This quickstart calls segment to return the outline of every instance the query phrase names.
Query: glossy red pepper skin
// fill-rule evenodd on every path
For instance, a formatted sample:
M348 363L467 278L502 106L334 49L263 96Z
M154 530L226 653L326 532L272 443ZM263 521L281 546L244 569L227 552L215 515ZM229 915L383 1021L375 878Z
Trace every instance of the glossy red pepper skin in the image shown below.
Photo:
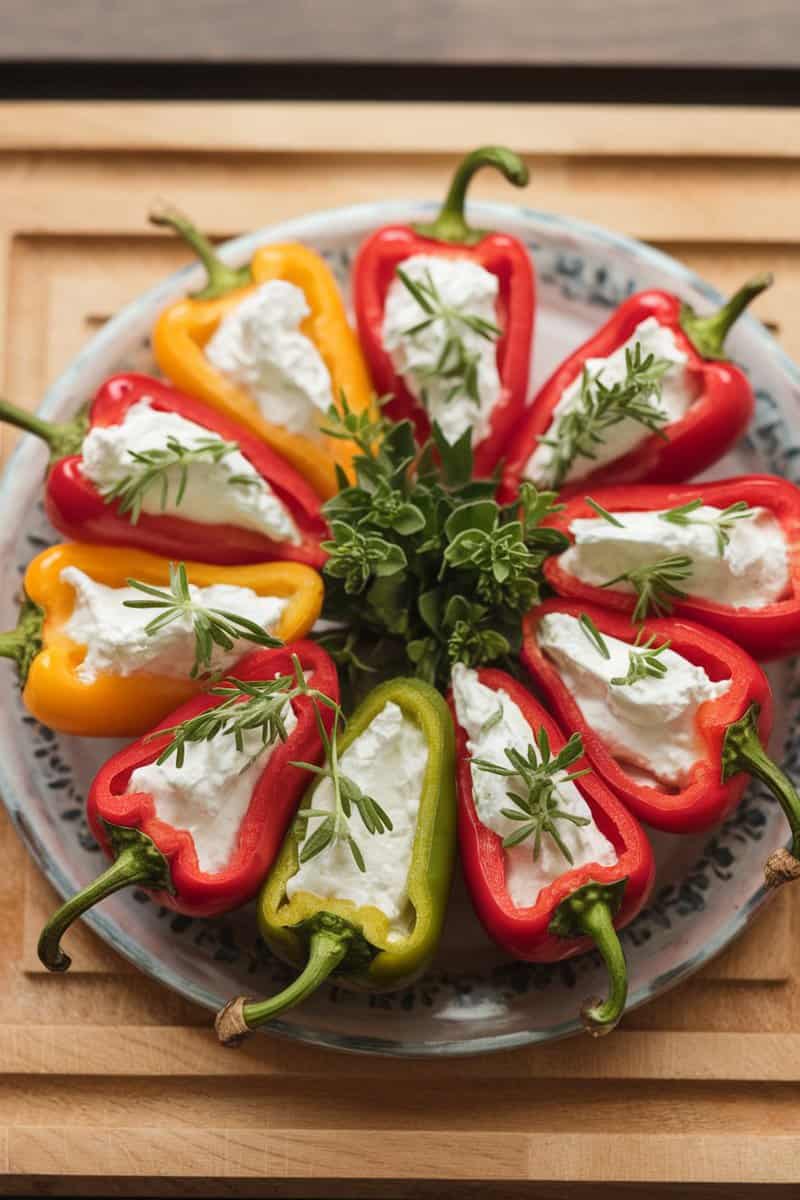
M94 835L109 856L111 849L104 825L134 828L149 837L168 863L174 894L164 891L153 893L160 903L189 916L206 917L226 912L246 902L258 891L280 847L288 825L309 783L309 772L290 764L294 761L320 762L324 753L311 699L300 697L291 702L298 722L286 741L277 745L260 777L240 829L239 845L229 865L213 875L200 871L193 839L189 831L176 829L157 818L152 796L145 793L124 794L132 770L155 760L171 739L168 735L146 735L112 756L96 775L87 797L87 816ZM292 654L297 656L313 687L338 702L338 679L334 663L321 647L307 640L276 650L255 650L238 661L230 673L243 680L273 679L277 674L293 675ZM154 734L222 703L222 697L202 693L177 709L156 727ZM334 713L320 704L321 716L330 733Z
M672 293L654 290L635 294L625 301L608 321L559 366L536 395L512 443L502 478L502 497L510 501L517 493L526 465L540 438L550 430L555 408L566 388L580 376L589 358L606 358L626 343L640 323L651 316L673 333L677 347L688 356L687 370L697 389L697 396L682 419L664 426L661 434L647 434L643 441L627 454L590 473L578 483L566 485L561 491L567 495L612 483L662 483L683 481L711 466L729 450L745 430L753 414L755 396L744 373L728 361L704 359L681 327L682 301Z
M581 733L586 754L595 772L603 779L611 791L640 819L656 829L678 834L701 833L719 822L736 806L750 778L741 771L723 783L721 764L725 731L754 704L759 705L758 731L762 745L767 743L772 723L772 696L768 681L758 664L736 644L711 630L679 618L648 619L640 625L633 625L627 616L578 601L551 598L530 612L523 621L522 661L556 717L566 727ZM601 633L633 644L641 628L644 639L654 636L654 647L670 641L671 649L705 670L712 680L731 678L731 687L726 694L699 707L697 722L707 753L694 767L689 782L678 791L661 790L658 786L649 787L636 780L611 755L602 740L583 716L578 704L556 668L539 647L536 630L541 619L550 612L565 613L576 618L585 613L590 616Z
M107 504L96 487L80 472L81 456L72 455L56 461L48 475L45 501L48 518L67 538L139 548L165 557L195 560L224 565L246 564L272 560L292 560L319 568L327 558L319 543L328 535L317 495L306 481L263 442L223 414L161 382L140 373L113 376L101 386L90 408L90 427L119 425L130 407L147 398L155 410L174 413L238 444L240 451L288 508L303 538L298 545L271 540L258 532L227 524L203 524L177 516L141 513L136 524L117 511L117 504Z
M499 284L496 322L503 332L496 344L497 361L502 390L491 413L489 434L473 448L475 474L488 476L495 467L513 430L519 425L526 405L535 309L535 284L531 256L522 242L506 234L488 233L474 245L446 242L427 237L406 226L390 226L377 230L360 246L353 269L354 299L359 336L378 395L393 395L384 409L393 420L412 419L418 440L423 443L431 433L428 414L395 371L391 358L383 346L382 329L387 293L399 264L417 254L469 259L497 277Z
M620 909L613 922L618 929L629 923L644 906L653 882L655 869L651 846L638 821L623 807L596 774L589 774L575 781L599 827L619 852L618 861L611 866L590 865L565 870L564 874L542 890L535 904L526 908L515 907L506 891L503 840L480 821L474 804L471 771L466 732L459 726L452 694L448 698L456 730L459 847L467 886L477 913L488 934L502 948L520 960L538 962L560 961L593 948L591 938L561 938L548 930L558 906L580 888L592 882L608 885L627 878ZM522 684L501 670L486 668L478 670L479 682L494 690L502 689L516 703L534 732L544 726L555 754L567 741L562 730L578 728L565 722L561 728ZM579 770L589 765L581 758L570 769Z
M733 607L690 595L685 599L676 599L673 608L675 614L706 625L730 638L754 657L764 659L784 657L800 651L800 488L782 478L764 475L752 475L711 482L678 486L646 485L594 489L590 497L612 514L634 511L668 510L698 499L721 510L741 499L753 507L762 507L772 513L780 525L787 545L790 582L787 597L758 609ZM587 602L620 613L632 613L636 602L635 595L583 583L562 567L558 555L547 560L544 570L547 581L559 595ZM575 519L603 519L580 497L576 496L546 523L570 537L569 528Z

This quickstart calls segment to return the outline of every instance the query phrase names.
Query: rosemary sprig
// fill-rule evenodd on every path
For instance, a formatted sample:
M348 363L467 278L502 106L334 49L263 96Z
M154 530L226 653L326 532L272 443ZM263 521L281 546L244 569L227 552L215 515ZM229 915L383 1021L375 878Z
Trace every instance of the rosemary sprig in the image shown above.
M119 514L129 514L132 525L138 522L145 497L154 488L160 488L159 505L162 511L167 507L171 482L177 473L177 487L173 504L179 508L185 493L190 467L198 463L215 464L239 449L238 444L217 438L199 440L191 446L187 446L169 434L165 447L142 451L128 450L133 468L103 493L105 502L119 501ZM227 482L237 486L257 484L258 480L251 476L232 475Z
M477 406L480 402L478 386L478 367L481 354L469 350L464 337L465 330L469 330L489 342L495 342L503 331L495 324L475 314L465 313L462 309L446 304L439 292L429 270L425 270L423 280L414 280L399 265L395 270L399 279L425 314L422 320L403 331L404 336L412 336L426 330L437 322L441 322L444 338L442 349L435 363L426 368L415 368L415 372L423 385L422 401L426 401L424 382L441 378L447 385L444 396L445 404L459 395L465 395Z
M538 755L533 745L529 745L524 755L514 748L505 748L505 755L510 765L506 766L486 760L472 759L472 764L481 770L509 778L519 778L525 789L524 793L509 790L506 794L516 807L500 810L508 819L519 823L519 827L503 839L503 846L510 849L533 836L533 859L537 860L541 850L542 837L546 834L550 836L567 862L572 865L573 858L561 835L557 822L566 821L580 827L591 823L590 819L570 813L559 807L558 783L569 782L588 773L588 768L568 774L569 767L583 755L582 737L577 733L573 734L557 756L553 757L546 729L541 726L536 737ZM554 776L567 771L559 781Z
M650 610L659 616L671 612L673 599L684 599L687 593L679 588L678 584L688 579L692 571L692 559L685 555L671 555L654 563L646 564L622 573L604 582L601 587L610 587L619 582L629 582L634 588L638 597L633 614L633 622L643 621Z
M260 646L273 648L283 644L256 623L234 612L206 607L192 597L184 563L169 563L169 591L159 588L135 579L126 580L129 586L152 598L145 600L127 600L122 602L125 608L152 610L160 610L160 614L147 624L144 631L149 636L153 636L163 628L187 616L191 617L195 639L195 659L189 676L195 679L201 672L211 668L213 649L215 645L226 651L231 650L237 640L245 640Z
M253 730L260 730L262 748L278 740L286 742L287 734L285 716L289 704L299 696L308 696L316 707L321 704L337 712L340 707L329 696L308 686L298 658L292 655L293 675L279 675L269 680L242 680L229 676L208 691L209 695L223 698L220 704L151 736L173 735L157 760L160 765L174 755L179 769L184 763L186 744L208 741L220 735L232 736L239 751L244 751L244 737ZM258 756L260 749L250 760Z
M606 430L626 419L637 423L654 433L662 433L662 427L667 419L666 413L658 406L664 376L672 365L667 359L657 359L653 353L643 357L641 344L637 342L634 348L625 350L625 378L610 386L605 385L600 375L592 377L586 367L583 372L578 403L560 416L553 437L540 437L542 443L552 448L553 486L560 488L576 458L596 459L595 448L605 441Z
M591 497L587 496L584 498L586 504L595 511L598 516L613 526L620 528L624 528L624 524L620 520Z
M710 526L714 531L717 542L718 555L722 558L730 539L730 533L737 521L755 516L755 510L748 505L746 501L738 501L728 506L715 517L709 518L691 516L705 504L702 499L696 499L658 515L661 519L677 526L703 525Z
M301 809L298 815L306 819L319 818L319 823L303 845L299 855L300 864L305 863L322 853L329 845L343 841L347 844L354 861L361 873L367 869L360 845L352 833L349 824L354 809L358 812L362 825L370 835L379 835L393 829L392 821L383 808L371 797L363 793L356 782L342 773L338 753L338 739L341 710L336 708L332 736L328 735L318 709L314 707L318 728L325 752L325 765L321 767L307 762L295 762L290 764L316 774L319 782L326 778L331 780L334 799L333 811L310 808Z
M671 646L669 639L657 647L652 647L656 637L652 634L646 642L641 642L642 631L640 630L633 648L629 652L629 663L627 675L623 677L617 677L611 678L610 683L616 686L628 686L649 677L656 678L662 678L667 673L668 667L659 657Z
M610 652L604 639L593 620L587 614L582 613L578 619L581 630L600 655L605 659L610 659Z

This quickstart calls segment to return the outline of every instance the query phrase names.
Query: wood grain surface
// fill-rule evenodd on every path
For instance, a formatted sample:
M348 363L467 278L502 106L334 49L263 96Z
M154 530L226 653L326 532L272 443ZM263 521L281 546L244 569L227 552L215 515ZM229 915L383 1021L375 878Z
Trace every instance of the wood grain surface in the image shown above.
M76 937L76 970L65 977L44 976L32 952L33 935L53 899L4 817L0 821L0 1193L231 1196L443 1196L614 1200L672 1194L734 1198L796 1194L800 1148L800 962L800 889L782 894L739 943L686 984L630 1016L614 1036L455 1062L401 1062L342 1056L260 1036L237 1054L217 1048L205 1014L124 965L84 929ZM436 196L458 155L476 140L510 140L531 158L532 182L523 200L542 208L579 215L652 241L682 258L725 291L757 268L774 267L778 284L758 302L758 315L777 324L786 350L800 358L800 151L796 119L789 113L501 108L419 110L412 127L403 108L253 104L249 106L0 106L0 328L4 329L3 386L9 397L30 407L104 319L186 257L181 247L147 227L144 214L156 195L167 195L216 236L230 235L298 212L387 196ZM479 196L509 199L500 181L477 179Z
M548 0L433 0L411 8L405 0L294 0L226 0L137 0L134 17L130 0L35 0L5 0L2 57L6 59L249 62L286 62L485 63L700 66L797 66L800 58L800 9L795 0L707 0L702 5L683 0L563 0L557 5Z

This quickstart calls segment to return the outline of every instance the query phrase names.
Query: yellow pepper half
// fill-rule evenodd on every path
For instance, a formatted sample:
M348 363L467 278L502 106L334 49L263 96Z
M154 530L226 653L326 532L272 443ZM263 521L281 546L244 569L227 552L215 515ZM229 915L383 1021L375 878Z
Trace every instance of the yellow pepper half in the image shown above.
M143 672L126 676L102 674L89 683L76 674L87 648L71 640L63 631L74 609L75 589L60 577L66 567L76 567L96 582L112 587L124 587L129 577L158 587L170 585L169 560L142 551L65 542L40 553L27 567L24 582L26 598L17 630L0 636L0 654L17 659L26 707L40 723L62 732L83 736L122 737L142 735L199 690L207 686L207 682ZM187 562L185 566L189 582L201 588L221 583L253 589L258 595L287 597L289 601L273 633L286 643L305 636L319 615L323 597L322 579L313 569L302 564L284 562L239 566L224 566Z
M203 351L221 321L259 285L278 278L301 288L311 311L300 329L315 344L330 374L333 394L337 405L343 393L352 412L364 411L371 405L371 382L356 334L349 324L340 292L328 265L317 253L300 243L284 243L262 246L254 255L248 268L232 269L221 261L206 238L183 216L171 210L151 214L152 223L169 226L181 235L196 252L208 271L208 284L199 292L171 304L159 315L153 331L153 349L159 368L179 388L232 417L270 445L310 482L319 496L326 499L337 491L335 468L336 462L349 472L355 446L349 441L324 437L310 439L266 420L249 392L214 368Z

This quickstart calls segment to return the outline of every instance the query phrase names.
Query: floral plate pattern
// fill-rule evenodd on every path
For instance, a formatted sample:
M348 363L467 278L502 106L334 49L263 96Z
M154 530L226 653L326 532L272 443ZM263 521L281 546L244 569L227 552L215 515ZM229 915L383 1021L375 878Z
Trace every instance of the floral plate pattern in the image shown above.
M440 950L429 972L416 984L394 994L368 995L330 986L268 1028L298 1040L356 1051L400 1055L451 1055L482 1052L559 1038L578 1031L581 998L604 989L603 968L596 953L553 966L511 962L489 942L473 914L461 880L457 879ZM753 786L731 818L709 836L688 838L653 835L659 872L651 903L622 935L630 970L630 1007L646 1002L699 968L743 930L766 899L761 869L768 852L783 840L786 828L779 807L761 787ZM561 359L592 332L623 299L646 286L666 287L702 309L721 302L716 292L670 258L643 245L580 222L518 207L482 204L470 208L474 223L515 234L528 244L538 275L538 302L532 386L538 386ZM84 821L84 797L95 770L120 743L60 736L38 725L23 709L11 664L0 666L0 789L9 814L37 863L62 896L74 892L102 869L102 857ZM251 907L213 921L192 920L160 907L140 891L114 896L87 917L88 923L107 942L146 973L211 1010L236 993L271 993L291 976L258 939ZM734 327L727 349L751 376L758 407L749 436L712 471L715 478L743 471L768 471L800 482L800 373L759 323L746 316ZM39 412L56 420L71 415L108 374L122 370L155 370L147 337L155 316L168 301L200 285L200 268L183 269L128 306L94 338L49 391ZM0 484L0 620L13 627L22 571L35 552L59 539L44 517L39 497L46 458L43 447L26 437L13 455ZM351 259L362 238L379 225L430 217L432 204L371 204L309 216L236 239L222 253L233 266L248 261L257 245L274 240L302 240L323 253L347 294ZM795 732L800 692L797 664L791 661L769 668L779 717L771 748L795 782L800 781L800 739Z

